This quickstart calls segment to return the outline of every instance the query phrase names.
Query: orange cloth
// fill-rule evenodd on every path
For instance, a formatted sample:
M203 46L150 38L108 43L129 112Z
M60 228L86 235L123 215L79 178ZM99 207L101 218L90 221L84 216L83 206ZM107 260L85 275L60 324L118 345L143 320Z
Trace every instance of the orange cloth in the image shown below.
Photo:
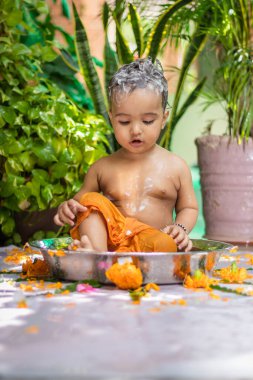
M170 236L148 225L141 222L134 218L123 216L114 204L108 199L100 193L92 192L83 195L80 201L80 203L88 208L87 212L79 213L77 217L77 223L70 232L73 239L80 239L78 227L89 215L93 211L99 212L105 223L108 235L108 251L125 252L176 252L177 248L176 244Z

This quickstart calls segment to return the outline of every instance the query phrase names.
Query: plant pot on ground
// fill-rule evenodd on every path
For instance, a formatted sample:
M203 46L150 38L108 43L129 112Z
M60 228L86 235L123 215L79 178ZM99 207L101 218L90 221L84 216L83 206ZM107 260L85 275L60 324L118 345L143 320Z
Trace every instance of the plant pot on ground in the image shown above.
M218 2L210 0L214 14L209 32L217 60L217 66L212 77L213 86L208 95L208 104L219 102L224 108L227 115L227 127L226 136L209 136L198 138L196 142L197 146L203 196L203 209L206 222L206 237L209 238L237 243L244 243L253 242L253 142L250 136L253 122L253 71L252 48L252 24L253 20L252 1L248 0L237 2L226 0ZM212 130L209 124L209 133Z
M205 238L230 242L235 243L253 243L253 142L252 138L245 140L240 144L235 140L227 136L206 136L195 139L198 149L198 159L200 170L203 201L203 209L206 225L206 231Z

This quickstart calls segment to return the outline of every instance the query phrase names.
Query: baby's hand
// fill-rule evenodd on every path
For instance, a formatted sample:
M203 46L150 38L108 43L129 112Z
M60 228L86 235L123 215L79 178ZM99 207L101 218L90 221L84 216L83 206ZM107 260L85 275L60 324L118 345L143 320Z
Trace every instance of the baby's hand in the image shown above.
M83 212L87 210L87 208L79 203L79 202L73 199L70 199L70 200L63 202L58 208L57 214L55 215L54 220L55 224L62 226L66 224L68 224L72 226L74 226L74 220L78 212Z
M183 228L177 225L167 225L162 231L166 233L172 237L176 243L180 251L184 251L186 252L191 250L192 248L192 243L187 233L185 232Z

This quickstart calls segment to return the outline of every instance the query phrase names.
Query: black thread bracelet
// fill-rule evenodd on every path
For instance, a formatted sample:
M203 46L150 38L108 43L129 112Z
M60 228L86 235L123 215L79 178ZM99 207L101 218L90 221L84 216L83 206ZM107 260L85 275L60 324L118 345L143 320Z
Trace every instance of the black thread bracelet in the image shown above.
M180 227L184 230L186 234L188 234L188 230L187 229L183 224L179 223L172 223L175 225Z

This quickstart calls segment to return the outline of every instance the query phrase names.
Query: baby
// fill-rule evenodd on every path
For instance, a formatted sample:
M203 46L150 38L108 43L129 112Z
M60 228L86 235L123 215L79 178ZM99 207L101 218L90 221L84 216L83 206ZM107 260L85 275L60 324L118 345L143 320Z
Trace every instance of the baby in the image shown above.
M197 221L198 207L193 188L190 170L184 161L179 157L156 144L160 134L165 125L169 113L166 109L168 96L167 82L163 74L159 61L152 63L151 58L137 60L120 68L111 79L109 86L110 109L109 115L116 139L121 147L118 151L106 157L100 159L91 166L86 175L80 191L71 199L62 203L59 207L54 220L57 225L70 224L73 228L70 233L74 240L72 246L77 245L80 249L98 251L134 252L134 251L151 252L189 251L193 247L188 235ZM173 222L173 212L174 208L177 216Z

